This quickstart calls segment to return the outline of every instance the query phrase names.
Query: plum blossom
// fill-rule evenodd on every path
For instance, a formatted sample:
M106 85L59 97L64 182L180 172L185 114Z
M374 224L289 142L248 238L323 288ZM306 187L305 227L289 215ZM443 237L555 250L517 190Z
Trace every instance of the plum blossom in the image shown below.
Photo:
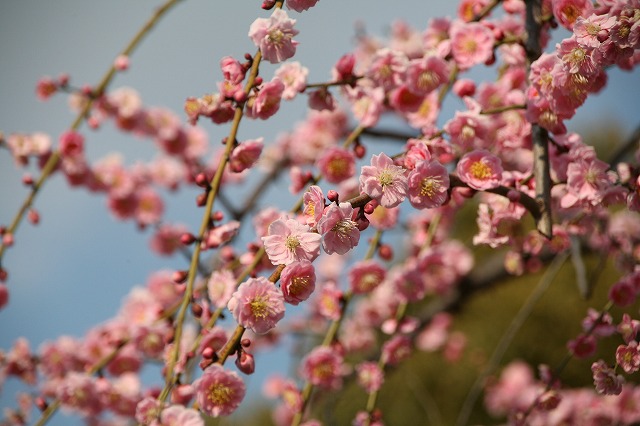
M291 9L301 13L316 5L319 0L286 0L285 3L288 9Z
M236 173L239 173L253 166L259 158L263 148L263 138L261 137L257 139L244 141L234 148L229 159L229 166L232 171Z
M272 282L263 277L251 278L241 284L233 294L227 306L232 313L237 322L244 327L252 330L257 334L263 334L275 327L276 323L284 317L285 310L283 294L277 290Z
M472 23L459 23L452 26L451 33L451 50L454 58L460 69L465 70L475 65L482 64L491 58L493 54L493 47L495 40L492 31L482 24L474 22Z
M383 281L386 275L386 270L376 261L371 259L356 263L349 272L349 282L351 290L355 294L362 294L371 292L374 289Z
M270 224L268 230L268 235L262 238L266 252L272 264L276 265L283 264L287 265L295 261L304 259L312 261L319 255L321 235L317 233L311 232L308 225L304 225L293 219L280 218Z
M360 232L356 223L353 219L354 210L350 203L345 202L339 204L333 203L325 210L323 216L318 222L317 226L318 230L323 236L322 246L327 254L331 254L336 253L342 255L346 253L358 244L360 236Z
M368 394L379 390L384 382L384 374L382 370L376 362L363 362L356 366L358 384L365 389Z
M403 168L394 164L392 159L385 154L372 155L371 166L363 166L359 180L360 184L360 190L379 202L384 207L389 208L397 206L406 198L408 189L406 173Z
M321 188L317 185L313 185L303 194L303 216L305 217L307 225L314 227L323 215L325 199Z
M596 391L600 394L609 395L618 395L622 392L622 387L625 382L624 377L620 375L616 375L614 369L609 367L604 361L600 360L593 363L591 367Z
M257 118L265 120L274 115L279 109L285 86L278 78L274 80L266 83L261 86L257 96L249 98L246 104L246 115L251 118Z
M344 359L335 349L324 346L314 348L309 354L302 359L300 367L300 374L303 378L311 383L324 389L339 389L342 384L342 377L344 369Z
M409 200L412 206L421 209L438 207L444 204L447 200L450 183L448 171L443 165L436 161L423 161L418 163L408 176L408 186Z
M485 150L476 150L464 155L458 163L456 168L459 178L470 187L477 190L485 190L495 188L501 184L503 170L501 160L496 156Z
M296 20L290 19L285 11L281 9L276 9L272 14L270 18L259 18L254 21L250 27L249 36L255 44L260 50L264 59L272 63L277 63L282 62L294 56L298 42L292 38L299 33L294 27Z
M341 182L351 177L355 174L355 155L350 151L340 147L328 147L317 160L317 166L320 170L323 176L328 182L336 184Z
M213 417L226 416L234 412L242 401L246 392L246 388L242 380L237 373L225 370L220 364L213 364L205 370L202 376L193 383L193 386L196 391L196 400L201 410L206 414Z
M297 62L288 62L281 65L275 72L275 77L281 80L285 87L282 95L282 99L289 100L293 99L296 95L304 90L306 86L309 70L296 61Z
M207 289L210 301L218 308L226 307L227 304L235 290L236 280L231 271L227 270L220 271L214 271L207 282Z
M315 288L315 283L316 279L315 270L312 264L307 260L302 260L288 265L282 270L280 278L280 285L284 299L289 304L296 305L305 300L312 294Z

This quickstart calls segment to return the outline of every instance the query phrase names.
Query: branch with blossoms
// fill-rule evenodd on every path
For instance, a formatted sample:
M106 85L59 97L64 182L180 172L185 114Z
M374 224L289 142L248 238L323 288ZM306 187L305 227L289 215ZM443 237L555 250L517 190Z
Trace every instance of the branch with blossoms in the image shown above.
M32 404L41 411L38 424L45 424L59 408L74 412L92 423L135 422L146 425L204 425L208 418L232 415L248 402L244 376L269 368L256 355L288 346L286 336L311 336L293 378L270 378L265 393L280 400L273 413L274 424L320 425L322 399L358 382L368 396L350 419L354 425L379 425L403 417L379 403L394 371L424 352L436 353L449 362L460 362L469 340L452 320L480 290L493 290L508 277L531 276L555 259L559 262L572 252L578 283L584 288L588 269L581 255L595 252L617 269L610 275L604 310L590 310L582 321L582 333L568 343L568 354L553 372L543 366L539 381L524 364L512 363L490 382L480 376L458 421L465 423L482 388L486 413L519 424L588 423L596 418L620 425L640 422L640 410L626 405L640 393L631 375L640 369L639 320L633 317L639 291L640 167L633 143L624 148L609 164L599 159L596 150L564 124L589 97L603 89L610 68L633 69L640 60L640 3L615 0L596 5L584 0L462 0L455 18L432 19L421 33L398 21L392 25L390 39L382 41L361 32L355 48L337 60L326 83L307 83L309 69L293 59L299 47L297 22L288 15L323 6L316 0L265 0L262 5L268 16L255 19L247 31L257 53L220 59L222 77L215 92L185 99L185 120L163 108L145 106L134 89L108 90L114 72L126 70L133 47L177 1L166 2L121 54L96 88L73 89L68 76L40 81L37 91L41 98L68 92L78 117L53 151L47 134L2 134L0 141L20 168L35 160L43 167L39 178L23 177L30 193L10 225L1 227L0 260L24 217L37 224L40 214L31 207L44 182L58 172L71 185L102 194L112 215L152 231L152 250L164 256L186 252L189 264L182 269L157 271L128 295L114 318L92 329L81 339L63 337L32 352L25 338L0 357L0 379L17 378L34 388L7 417L6 424L26 424ZM140 135L156 144L160 157L128 168L121 157L111 155L91 165L85 154L86 137L77 130L85 121L93 131L110 121L124 134ZM284 102L299 102L304 95L309 109L305 119L272 141L263 136L245 140L239 136L257 120L272 120ZM165 221L163 190L176 191L186 187L198 190L195 203L203 213L197 229ZM571 389L559 380L570 359L595 357L598 340L623 338L614 353L600 354L587 373L594 381L593 389ZM486 369L491 372L534 303L530 302L516 318ZM288 179L290 195L298 199L287 212L278 205L284 197L269 197L268 191L278 179ZM209 156L205 126L229 126L221 148ZM160 383L146 384L138 374L146 364L161 364ZM0 269L0 307L7 305L10 280L4 263ZM497 72L497 79L476 84L473 70L485 66ZM570 35L554 47L549 45L550 32L561 25ZM461 217L476 216L474 236L462 236ZM382 118L398 119L405 128L391 131L379 128ZM447 117L443 105L451 99L464 107ZM482 246L496 252L493 264L472 246ZM623 311L622 319L613 319L613 306ZM267 62L276 67L269 79Z

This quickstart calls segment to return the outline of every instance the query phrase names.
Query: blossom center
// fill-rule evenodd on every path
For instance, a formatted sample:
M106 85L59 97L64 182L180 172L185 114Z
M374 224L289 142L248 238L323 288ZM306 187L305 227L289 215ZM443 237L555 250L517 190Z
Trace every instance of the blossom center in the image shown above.
M379 177L379 181L382 186L386 186L392 184L394 179L392 178L394 177L392 172L387 169L385 169L380 173Z
M213 404L218 405L223 405L227 403L231 400L233 392L231 388L223 384L217 383L213 383L209 388L208 392L207 397Z
M431 197L435 195L436 191L440 188L440 182L437 178L431 177L426 177L421 181L420 190L420 196L426 196Z
M340 239L344 239L348 238L348 234L356 227L356 223L349 219L344 219L335 224L331 231L335 232Z
M488 165L481 161L475 161L470 167L470 171L472 175L476 178L481 179L486 179L492 177L492 170Z
M286 248L290 251L294 251L296 249L301 245L299 240L296 236L290 235L286 238L285 244Z
M432 71L426 71L421 73L418 79L418 87L424 90L427 90L437 85L439 81L438 75Z
M266 318L268 314L269 308L268 304L263 296L257 296L251 303L250 301L251 310L254 316L261 319Z
M282 43L282 41L285 37L284 33L280 30L278 29L274 29L268 33L268 38L273 44L278 45Z
M476 133L474 128L473 127L466 124L462 127L461 131L461 135L463 140L468 141L474 138Z
M297 295L298 294L309 285L309 277L307 276L302 276L300 277L294 277L291 282L291 284L289 287L289 293L293 295Z
M344 158L338 158L330 161L328 165L329 171L334 174L344 174L346 171L348 167L347 162Z

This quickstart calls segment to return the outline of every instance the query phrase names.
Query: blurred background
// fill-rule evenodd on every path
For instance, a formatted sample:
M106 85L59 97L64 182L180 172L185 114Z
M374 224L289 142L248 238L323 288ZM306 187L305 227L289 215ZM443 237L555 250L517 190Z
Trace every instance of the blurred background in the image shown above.
M81 189L70 189L62 176L56 175L47 183L34 204L42 216L38 227L23 223L17 233L15 246L8 250L2 262L9 272L10 304L0 311L0 347L7 351L19 336L26 336L34 350L44 341L62 335L82 336L92 326L113 317L132 286L143 285L150 274L159 269L185 268L183 257L161 258L148 250L150 231L139 231L133 223L116 221L105 208L105 199ZM55 140L71 123L75 115L68 110L66 95L58 95L44 104L36 99L35 86L40 77L69 73L73 86L95 85L125 45L161 2L157 1L99 0L15 1L0 2L0 132L46 132ZM255 18L268 16L258 1L224 2L184 0L160 22L131 58L130 70L117 76L110 88L128 86L137 89L145 105L167 107L182 117L184 99L214 91L216 82L222 79L218 61L229 54L237 58L256 49L246 34ZM477 295L463 311L455 328L468 332L469 349L462 364L448 365L437 356L417 356L390 375L379 403L385 415L393 411L398 417L387 417L388 424L409 424L409 419L424 419L424 424L449 424L479 367L538 278L502 284L489 294ZM309 82L328 81L334 62L354 47L356 26L364 26L368 33L385 38L394 19L403 20L421 31L432 17L456 14L454 2L383 1L359 0L332 2L321 0L316 7L302 14L290 13L297 21L299 47L294 58L310 69ZM558 283L544 298L505 358L527 357L532 363L557 361L565 352L548 354L548 348L559 348L578 331L578 321L564 321L564 316L582 317L588 305L601 306L601 301L580 302L570 267L564 269ZM640 97L639 75L612 69L606 90L590 99L567 124L570 130L578 131L607 150L631 133L639 123L637 101ZM120 133L110 123L95 132L82 127L90 163L114 151L124 154L126 164L151 160L157 151L151 142ZM240 140L263 136L267 144L306 116L304 97L285 104L275 117L265 122L242 121ZM7 152L0 149L0 224L9 224L27 192L20 182L22 175ZM256 375L248 379L249 396L257 407L222 423L227 424L266 424L260 408L268 405L260 396L261 381L271 372L289 373L291 367L274 356L259 357ZM342 395L328 395L318 409L331 411L330 424L347 424L364 401L364 394L354 387ZM197 228L202 213L194 207L195 191L184 190L166 197L166 219ZM0 407L15 406L14 392L22 387L9 380L0 394ZM228 127L201 123L213 147L228 133ZM476 228L474 217L461 218L461 238L469 240ZM589 366L575 363L575 384L592 380L580 373ZM76 420L58 414L49 424L56 425L76 424ZM442 122L451 117L457 104L445 105ZM275 67L266 63L260 74L270 79ZM281 179L273 193L286 193L287 179ZM407 409L392 410L400 400L406 402ZM475 422L488 422L479 409ZM397 122L384 122L389 128L399 128ZM506 301L497 310L495 300ZM566 330L556 325L571 324ZM287 209L290 201L279 204Z

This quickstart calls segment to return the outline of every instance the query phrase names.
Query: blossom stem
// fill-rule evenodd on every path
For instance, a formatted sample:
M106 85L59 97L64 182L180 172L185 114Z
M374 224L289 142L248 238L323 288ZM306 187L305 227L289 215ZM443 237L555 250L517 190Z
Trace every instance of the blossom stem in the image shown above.
M27 212L31 207L38 193L46 181L56 168L61 158L59 150L54 150L46 162L37 181L31 187L30 192L23 202L6 231L7 233L14 234ZM124 56L130 56L132 52L136 49L142 40L168 11L175 5L182 0L168 0L156 10L152 16L140 29L130 41L121 53ZM70 130L77 130L87 117L96 99L103 94L117 72L115 65L111 65L98 84L82 109L78 114L70 126ZM4 253L6 249L6 245L0 241L0 265Z
M506 111L515 110L526 109L526 105L524 104L516 104L514 105L508 105L489 109L480 111L480 114L484 115L488 115L501 113Z

